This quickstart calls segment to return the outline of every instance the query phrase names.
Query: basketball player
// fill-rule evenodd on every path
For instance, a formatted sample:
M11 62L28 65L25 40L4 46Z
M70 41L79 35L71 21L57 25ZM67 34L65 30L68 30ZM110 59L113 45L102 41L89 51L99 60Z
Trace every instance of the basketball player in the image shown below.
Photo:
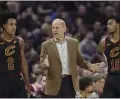
M27 98L28 96L27 97L27 91L29 92L30 92L28 76L28 69L27 64L24 53L24 42L22 38L15 36L16 30L16 15L14 13L8 12L1 12L0 15L0 23L2 30L3 30L1 35L0 36L0 98ZM25 86L26 83L26 86L27 90L26 92ZM24 82L24 81L25 81L25 85ZM22 77L23 75L23 78ZM24 78L24 80L23 79Z
M105 84L102 97L105 98L119 98L120 96L120 52L119 54L120 50L120 34L119 19L118 17L114 15L115 16L113 16L108 20L107 25L107 30L109 34L108 35L105 39L102 39L98 47L98 53L102 55L103 55L104 59L105 58L105 54L107 58L108 69L108 73Z

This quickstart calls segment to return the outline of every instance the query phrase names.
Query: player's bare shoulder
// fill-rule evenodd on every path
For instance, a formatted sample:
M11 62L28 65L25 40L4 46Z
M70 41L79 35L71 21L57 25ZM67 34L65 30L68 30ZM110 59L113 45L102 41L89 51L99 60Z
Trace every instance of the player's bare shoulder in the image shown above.
M106 46L106 41L107 37L105 37L102 39L101 40L99 43L98 48L97 46L97 51L100 53L104 53Z
M17 36L17 40L18 38L20 48L23 47L24 47L24 40L20 37Z

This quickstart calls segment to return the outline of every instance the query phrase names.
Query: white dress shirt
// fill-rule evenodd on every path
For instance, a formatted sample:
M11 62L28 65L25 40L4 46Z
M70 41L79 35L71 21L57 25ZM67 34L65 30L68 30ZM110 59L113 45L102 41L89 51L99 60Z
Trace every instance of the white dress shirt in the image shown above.
M60 43L56 42L56 44L59 54L61 60L62 66L62 75L66 74L69 75L70 75L70 71L68 59L68 51L67 42L65 39L64 42Z

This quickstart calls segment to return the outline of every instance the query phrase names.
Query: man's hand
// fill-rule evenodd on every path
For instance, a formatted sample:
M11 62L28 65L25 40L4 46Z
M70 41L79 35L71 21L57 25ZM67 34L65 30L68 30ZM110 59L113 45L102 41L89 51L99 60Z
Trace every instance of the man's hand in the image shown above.
M76 92L75 98L78 99L76 98L80 99L81 97L81 96L80 92Z
M90 64L90 70L93 72L101 72L102 68L101 63L96 63L94 64Z
M28 84L26 86L28 97L31 95L31 86L32 85Z
M47 69L49 66L48 55L46 55L46 57L41 67L43 68L41 69Z

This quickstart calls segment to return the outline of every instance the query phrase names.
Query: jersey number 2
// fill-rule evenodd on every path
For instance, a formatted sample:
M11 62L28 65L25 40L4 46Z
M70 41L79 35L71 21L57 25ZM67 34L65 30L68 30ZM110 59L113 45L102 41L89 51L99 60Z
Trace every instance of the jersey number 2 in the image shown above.
M7 60L8 64L8 70L14 70L14 59L11 57L10 56Z

